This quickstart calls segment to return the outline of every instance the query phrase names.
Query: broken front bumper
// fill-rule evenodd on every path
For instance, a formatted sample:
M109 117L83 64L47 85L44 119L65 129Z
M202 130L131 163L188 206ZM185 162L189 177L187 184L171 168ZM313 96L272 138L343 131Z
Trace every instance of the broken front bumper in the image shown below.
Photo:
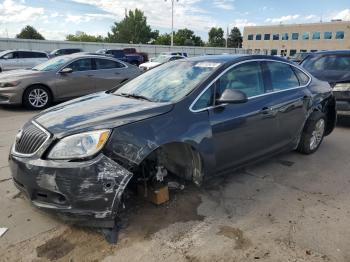
M117 212L121 197L133 174L115 162L102 154L92 160L81 162L51 161L39 159L23 158L11 154L9 158L9 162L14 182L17 188L24 192L34 206L45 210L58 212L63 218L74 221L84 221L95 220L98 227L97 221L104 221L107 227L112 226Z

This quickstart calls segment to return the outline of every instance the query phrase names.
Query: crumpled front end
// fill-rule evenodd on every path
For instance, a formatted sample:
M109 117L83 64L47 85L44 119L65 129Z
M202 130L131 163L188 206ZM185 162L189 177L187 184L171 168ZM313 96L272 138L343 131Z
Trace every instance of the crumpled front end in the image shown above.
M114 221L122 195L133 174L109 158L102 154L91 160L79 162L57 161L18 157L12 154L9 156L9 162L13 178L15 184L30 200L34 206L49 211L54 211L60 214L66 219L70 220L87 221L89 225L93 225L95 220L97 225L102 221L106 227L113 227Z

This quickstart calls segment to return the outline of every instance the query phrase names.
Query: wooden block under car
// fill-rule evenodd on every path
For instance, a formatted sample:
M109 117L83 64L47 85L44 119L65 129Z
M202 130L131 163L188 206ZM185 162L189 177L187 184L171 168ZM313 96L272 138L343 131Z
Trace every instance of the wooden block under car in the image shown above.
M169 193L168 186L163 186L155 189L150 187L147 188L147 196L145 196L145 189L144 185L138 185L138 194L143 197L144 197L149 201L157 205L160 205L168 201L169 201Z

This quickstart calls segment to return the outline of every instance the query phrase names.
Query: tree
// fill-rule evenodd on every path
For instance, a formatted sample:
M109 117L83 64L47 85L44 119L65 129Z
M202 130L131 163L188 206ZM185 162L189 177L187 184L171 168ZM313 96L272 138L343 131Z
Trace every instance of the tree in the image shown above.
M23 39L32 39L45 40L45 38L33 27L29 25L28 25L22 29L20 33L16 35L16 38Z
M171 43L171 35L166 33L165 34L159 35L154 42L154 44L159 45L170 45Z
M208 34L209 36L209 42L208 40L209 46L216 47L224 47L225 45L224 32L222 28L220 28L212 27Z
M89 35L84 32L79 32L74 35L72 34L67 35L66 38L67 41L72 41L89 42L104 42L105 40L106 39L102 36L101 35L97 36Z
M174 33L174 44L178 46L203 46L204 44L201 38L200 37L195 35L193 31L186 28L185 29L181 29ZM171 43L171 35L166 33L159 36L154 43L160 45L170 45Z
M111 33L108 33L107 39L109 42L128 43L143 43L145 44L150 42L154 37L159 35L159 32L150 30L152 29L147 23L147 19L142 11L138 9L133 10L135 11L130 11L121 22L115 22L111 29Z
M241 48L243 40L242 35L239 29L240 28L235 27L233 28L232 28L230 33L228 37L228 47L237 48Z
M203 42L200 37L195 35L193 31L186 28L184 29L179 29L174 35L174 44L180 46L202 46L203 44Z

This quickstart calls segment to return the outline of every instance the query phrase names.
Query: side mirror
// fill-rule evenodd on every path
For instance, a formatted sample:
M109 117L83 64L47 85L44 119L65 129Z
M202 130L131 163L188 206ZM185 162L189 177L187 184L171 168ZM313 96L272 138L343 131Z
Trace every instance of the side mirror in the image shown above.
M71 68L65 68L61 70L60 73L63 74L68 74L73 72L73 69Z
M233 104L244 103L248 101L248 99L247 95L243 92L239 90L227 89L225 89L220 98L219 97L216 101L217 104L227 104L225 103Z

